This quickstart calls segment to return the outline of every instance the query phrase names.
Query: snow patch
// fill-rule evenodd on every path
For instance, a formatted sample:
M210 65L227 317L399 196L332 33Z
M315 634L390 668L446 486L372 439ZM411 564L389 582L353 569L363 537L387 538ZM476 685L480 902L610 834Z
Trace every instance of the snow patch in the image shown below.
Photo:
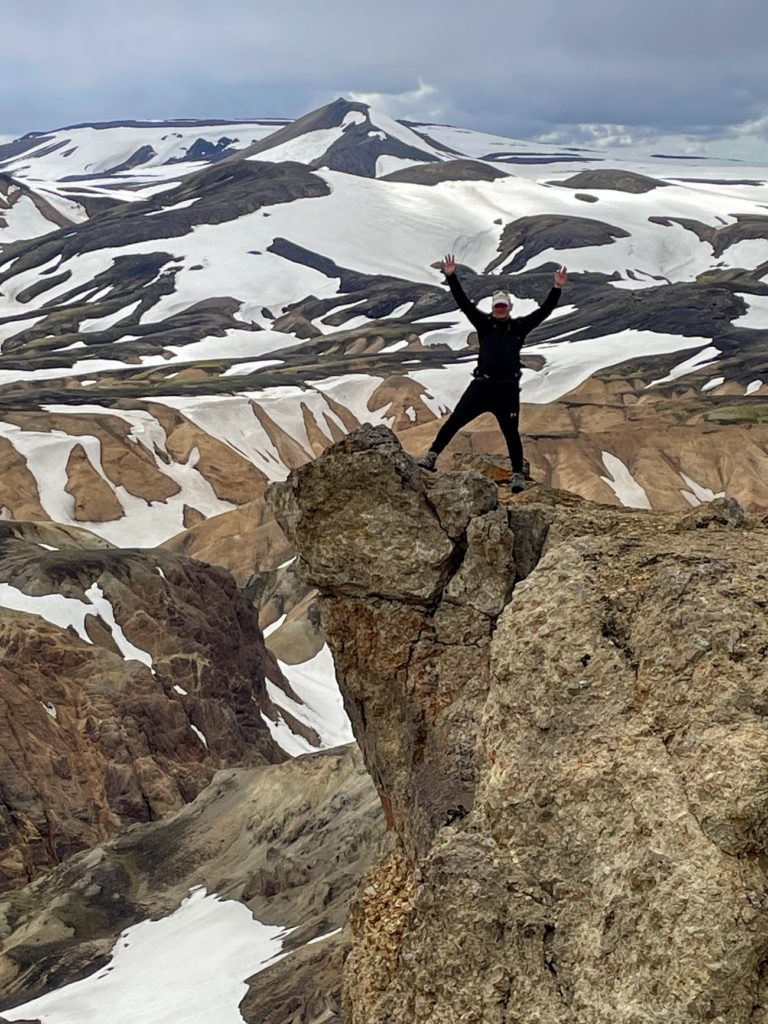
M724 497L725 492L715 492L697 483L684 473L680 472L681 477L690 489L691 491L681 490L681 494L691 505L695 507L703 503L709 502L720 497Z
M278 661L279 667L294 691L303 703L297 703L268 680L266 685L269 698L278 709L282 708L317 732L321 739L320 750L352 742L354 738L350 722L346 714L336 680L335 668L330 650L326 644L315 657L299 665L288 665ZM262 717L267 725L274 740L289 754L294 757L317 750L301 736L293 733L282 718L272 721L262 713Z
M652 507L644 488L634 480L626 465L615 456L607 452L602 452L602 460L606 470L610 473L610 477L601 476L600 478L612 489L622 505L632 508L651 509Z
M721 354L721 350L713 346L708 346L698 352L673 368L667 376L655 380L646 385L646 389L660 383L665 383L683 376L691 372L704 368L716 359Z
M278 630L282 626L286 619L286 614L282 614L280 617L268 626L263 629L263 636L265 639Z
M171 916L155 921L145 921L124 931L114 947L109 964L92 975L3 1013L9 1021L39 1017L46 1024L134 1024L151 1021L155 1024L243 1024L239 1006L248 989L245 979L265 968L281 954L282 941L289 931L281 927L259 923L244 904L222 898L201 888L194 889Z
M148 666L153 674L155 673L153 658L148 652L137 647L127 639L122 629L116 621L113 608L98 583L94 583L85 593L89 599L99 618L109 626L113 639L125 660L137 660Z
M343 928L338 928L333 930L322 935L316 937L310 940L306 944L308 945L318 943L328 938L338 934L342 932Z
M748 308L746 313L732 321L735 326L759 330L765 330L768 326L768 296L740 293L735 293L746 302ZM767 258L764 252L763 261Z
M95 583L84 592L90 603L74 598L69 598L59 594L29 595L8 583L0 583L0 606L38 616L63 629L72 627L83 641L92 646L92 642L86 631L85 621L88 616L98 616L109 628L113 639L124 659L141 661L154 672L153 661L150 655L129 642L115 619L112 607L99 585Z
M207 740L205 736L201 730L193 724L190 724L190 728L200 740L206 749L207 750L209 749Z
M705 346L709 339L678 336L648 331L627 330L623 332L598 338L572 342L552 342L524 347L523 353L527 355L539 354L545 358L545 367L539 371L522 369L522 401L537 404L546 404L554 401L573 390L597 370L643 357Z
M285 360L256 360L258 361L247 362L234 364L223 372L222 377L248 374L257 369L263 369L267 367L283 365Z

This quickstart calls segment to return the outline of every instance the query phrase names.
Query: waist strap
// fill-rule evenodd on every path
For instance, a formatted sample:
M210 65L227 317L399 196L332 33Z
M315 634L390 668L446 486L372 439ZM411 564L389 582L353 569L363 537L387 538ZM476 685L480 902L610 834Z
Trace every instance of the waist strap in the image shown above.
M487 374L481 373L476 369L475 369L472 374L475 379L493 383L520 383L521 374L519 371L512 377L501 378L497 377L492 377Z

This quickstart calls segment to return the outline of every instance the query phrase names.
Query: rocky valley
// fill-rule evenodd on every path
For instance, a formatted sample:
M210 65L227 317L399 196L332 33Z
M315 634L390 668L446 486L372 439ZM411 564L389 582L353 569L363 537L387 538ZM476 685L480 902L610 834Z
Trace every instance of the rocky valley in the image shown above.
M0 1020L51 1024L156 1021L343 1024L760 1024L768 1019L765 847L768 525L768 178L764 167L541 145L438 125L393 120L365 104L341 99L294 121L108 123L31 134L0 148ZM524 493L513 496L497 423L487 414L459 433L431 475L415 465L471 378L478 340L445 287L439 260L454 251L465 290L484 310L493 289L508 289L516 316L534 311L563 263L570 277L559 306L522 348L521 419L530 476Z

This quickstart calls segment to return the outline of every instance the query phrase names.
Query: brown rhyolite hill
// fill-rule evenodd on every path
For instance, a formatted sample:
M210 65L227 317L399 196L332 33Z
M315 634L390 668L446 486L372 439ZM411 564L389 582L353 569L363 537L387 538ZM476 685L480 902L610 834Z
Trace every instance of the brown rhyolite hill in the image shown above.
M513 1022L739 1024L765 1019L768 918L766 911L766 729L768 531L759 516L748 519L733 499L718 500L682 514L634 511L591 503L537 484L515 497L472 469L432 476L420 472L385 428L363 428L272 489L270 501L297 549L306 579L320 589L322 615L350 716L397 843L369 874L352 911L354 948L345 968L347 1024L509 1024Z
M768 406L764 389L747 398L730 399L724 387L714 389L708 399L697 392L695 387L681 381L661 389L648 390L653 374L633 372L626 366L619 372L604 371L591 377L557 401L545 405L524 403L520 414L524 446L533 479L599 503L620 505L619 498L609 484L611 477L603 460L603 452L617 456L644 491L654 510L688 510L696 499L685 476L704 488L736 498L746 510L759 513L768 509ZM440 466L451 466L457 457L506 454L495 418L485 414L459 433L441 459ZM417 425L398 436L412 455L426 449L436 433L436 424Z
M48 525L1 522L0 527L0 580L33 598L52 595L88 603L84 592L97 583L112 608L115 619L128 641L152 657L152 666L122 656L111 623L94 614L85 619L89 643L72 628L62 628L37 614L0 607L0 888L19 885L129 824L154 820L190 801L207 785L217 767L281 762L285 756L273 742L259 712L270 707L265 688L265 671L278 681L280 674L263 644L256 611L225 571L167 552L122 551L107 546L84 548L82 534Z

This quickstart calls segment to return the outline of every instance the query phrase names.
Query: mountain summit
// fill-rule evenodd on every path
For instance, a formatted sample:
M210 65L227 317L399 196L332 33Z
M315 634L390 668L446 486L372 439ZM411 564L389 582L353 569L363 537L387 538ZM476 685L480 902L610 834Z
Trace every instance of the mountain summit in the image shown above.
M734 502L684 516L602 508L537 485L519 498L470 469L427 480L385 429L365 427L271 489L272 506L298 550L307 578L320 588L322 616L353 725L395 839L361 886L351 919L355 945L346 965L345 1020L352 1024L423 1021L482 1024L532 1019L616 1024L631 1006L637 1020L748 1020L762 982L768 932L763 905L766 796L761 781L766 747L762 669L768 624L761 582L768 572L766 526L747 522Z
M0 864L8 891L0 899L0 1006L7 1018L117 1018L104 994L142 1021L226 1013L262 1024L328 1024L341 1018L340 971L348 950L345 1015L349 1024L545 1021L639 1021L759 1023L765 988L763 727L765 526L768 507L768 171L760 166L559 147L439 125L398 122L342 98L295 121L163 122L75 126L19 139L0 150L0 644L6 681L6 756L0 779ZM531 478L513 498L497 425L481 418L457 434L429 480L415 464L473 377L478 338L446 288L440 261L451 252L468 299L486 311L493 292L506 291L515 317L537 309L562 264L570 279L559 306L523 345L520 418ZM338 749L356 736L365 761ZM373 852L387 824L385 855Z

